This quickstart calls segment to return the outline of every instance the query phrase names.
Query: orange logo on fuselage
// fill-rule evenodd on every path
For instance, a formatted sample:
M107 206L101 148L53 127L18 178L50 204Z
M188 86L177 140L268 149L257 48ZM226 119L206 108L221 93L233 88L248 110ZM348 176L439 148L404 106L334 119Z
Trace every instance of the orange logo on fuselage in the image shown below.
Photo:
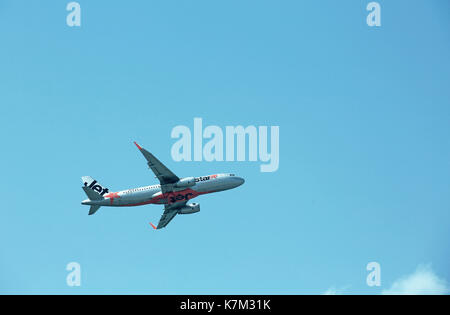
M104 196L107 198L110 198L110 204L112 205L114 201L114 199L120 198L119 194L117 192L114 192L110 193Z

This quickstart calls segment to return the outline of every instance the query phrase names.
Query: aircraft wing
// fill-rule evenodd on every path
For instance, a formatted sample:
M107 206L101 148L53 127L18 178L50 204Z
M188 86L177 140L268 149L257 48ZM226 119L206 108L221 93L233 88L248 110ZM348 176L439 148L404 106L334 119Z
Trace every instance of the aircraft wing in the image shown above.
M167 186L175 183L179 181L179 177L177 176L171 171L152 154L138 145L135 141L135 144L146 159L148 163L147 163L150 168L154 173L160 182L163 193L170 190Z
M165 205L164 212L161 217L157 227L150 223L154 229L160 229L166 227L175 216L180 208L186 205L186 201L182 202L181 202L174 204L169 205L167 204Z

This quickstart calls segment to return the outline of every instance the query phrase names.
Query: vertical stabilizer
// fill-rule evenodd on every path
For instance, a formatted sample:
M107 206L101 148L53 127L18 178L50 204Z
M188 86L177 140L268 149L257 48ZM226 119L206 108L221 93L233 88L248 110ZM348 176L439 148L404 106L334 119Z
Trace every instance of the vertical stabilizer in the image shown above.
M83 204L91 204L90 201L97 201L105 199L104 198L103 194L104 195L108 193L109 192L108 188L106 188L101 185L95 180L92 177L88 176L83 176L82 179L84 186L82 186L83 191L85 192L89 199L88 201L84 201ZM92 215L96 213L100 207L100 205L91 205L89 213L89 215Z
M103 196L109 192L108 188L104 187L96 181L96 180L89 176L84 176L83 175L82 180L84 184L83 189L88 196L90 200L99 200L104 198Z

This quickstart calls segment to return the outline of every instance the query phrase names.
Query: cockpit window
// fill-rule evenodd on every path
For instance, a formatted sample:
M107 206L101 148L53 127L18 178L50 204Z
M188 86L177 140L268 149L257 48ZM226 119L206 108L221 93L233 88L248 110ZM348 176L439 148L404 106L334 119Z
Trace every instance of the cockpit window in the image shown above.
M229 175L234 177L235 175L236 174L231 174Z

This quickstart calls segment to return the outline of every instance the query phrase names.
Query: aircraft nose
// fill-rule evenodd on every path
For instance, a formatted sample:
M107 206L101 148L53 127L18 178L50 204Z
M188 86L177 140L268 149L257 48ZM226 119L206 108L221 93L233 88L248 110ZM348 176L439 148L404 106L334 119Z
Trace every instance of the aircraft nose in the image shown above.
M237 183L238 181L238 186L239 186L245 183L245 180L244 179L240 177L236 177Z

